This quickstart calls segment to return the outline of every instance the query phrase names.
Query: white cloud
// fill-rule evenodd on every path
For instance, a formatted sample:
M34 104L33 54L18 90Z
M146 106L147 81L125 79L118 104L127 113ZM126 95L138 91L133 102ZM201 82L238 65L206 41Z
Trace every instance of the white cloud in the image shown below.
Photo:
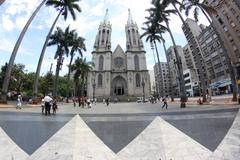
M1 28L6 31L10 31L14 29L14 24L8 15L4 15L3 17L2 15L2 22L1 26L3 26Z
M23 17L22 15L21 17L17 17L16 22L17 23L15 23L17 28L21 30L22 30L24 26L25 26L27 22L29 17L24 17L26 16Z
M100 2L102 3L99 3L95 6L91 8L88 12L89 12L89 16L103 16L105 13L105 8L103 7L105 7L104 3Z

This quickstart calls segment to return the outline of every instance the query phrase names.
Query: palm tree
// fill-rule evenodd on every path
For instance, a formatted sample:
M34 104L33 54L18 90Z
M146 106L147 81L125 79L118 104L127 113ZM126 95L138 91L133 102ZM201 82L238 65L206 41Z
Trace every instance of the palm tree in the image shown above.
M52 25L46 38L40 55L36 72L36 75L33 90L34 94L37 95L38 91L38 89L39 77L42 63L47 45L50 37L58 19L59 19L60 15L62 15L64 16L64 20L66 20L68 16L68 12L70 12L71 16L72 16L73 20L76 20L76 16L75 11L76 10L79 12L81 12L81 9L77 3L78 2L81 0L48 0L46 4L48 6L54 6L58 12L59 12Z
M70 79L71 67L73 59L75 55L75 52L79 53L82 58L83 52L82 54L82 50L85 51L86 51L86 47L84 43L85 39L81 37L78 37L78 35L76 32L73 36L72 42L70 43L72 43L72 47L70 53L70 61L68 67L69 65L68 78L68 96L71 96L69 95L70 93L69 89L70 85Z
M176 59L177 69L178 67L179 80L181 103L181 107L185 107L185 103L187 100L186 94L185 85L183 74L183 70L182 66L181 59L178 52L175 41L169 26L169 21L168 16L171 14L175 14L176 12L176 10L169 9L165 9L168 7L168 3L162 3L161 0L154 0L152 1L153 7L146 10L150 13L150 15L148 18L147 16L147 20L149 20L145 23L152 23L157 26L163 22L166 24L167 31L169 32L173 45L174 50Z
M53 96L56 97L57 95L57 91L58 81L59 73L61 69L61 67L63 63L64 58L64 54L66 54L66 56L68 56L71 39L71 32L73 31L69 31L69 25L65 30L65 32L63 32L63 30L61 28L57 27L57 29L50 37L50 41L48 42L48 46L57 45L57 49L55 54L54 59L57 59L57 63L55 76L54 85Z
M4 80L2 87L2 92L0 96L0 101L4 102L2 103L7 103L6 94L8 92L8 88L11 75L12 70L17 53L17 52L22 41L27 30L34 18L41 8L46 1L47 0L43 0L36 9L28 20L26 24L21 32L15 45L10 58L9 61L7 69Z
M150 41L151 45L153 43L155 47L156 52L158 61L158 66L160 74L161 74L161 67L159 55L158 50L156 43L157 40L160 43L164 41L165 41L159 34L160 30L156 27L158 26L154 26L152 23L151 26L149 24L145 24L147 25L147 28L143 28L145 27L141 28L145 31L140 37L141 38L145 36L146 36L146 42ZM167 27L166 29L163 25L162 28L161 32L163 32L167 30ZM163 95L163 93L161 90L161 95ZM161 84L160 81L159 84ZM164 30L163 29L164 27Z
M0 0L0 6L3 2L4 3L5 0Z
M188 28L188 26L184 20L180 12L176 6L176 5L180 5L179 6L180 9L184 9L184 5L177 0L163 0L162 3L165 6L167 6L171 4L174 8L176 14L177 13L182 22L184 27L187 28ZM203 101L206 102L207 87L205 82L206 80L206 76L209 77L206 75L205 77L204 73L206 72L201 71L197 74L199 74L200 81L201 83L202 91ZM200 62L201 59L203 59L203 57L197 53L194 52L198 52L197 51L193 51L195 54L197 58L196 57L197 61L196 63L197 67L197 68L201 69L202 68L202 64ZM195 45L197 44L193 44L191 45Z
M194 8L194 18L197 22L198 21L199 9L204 14L207 19L209 23L212 27L217 36L218 40L224 51L228 67L231 80L232 88L233 92L233 96L232 101L237 101L237 91L236 78L234 70L228 53L221 38L219 33L212 22L211 21L208 15L209 14L216 13L216 10L210 6L204 3L201 3L200 0L183 0L183 2L182 2L184 6L185 11L185 15L188 16L190 11L190 10ZM213 34L210 32L212 39L215 39ZM216 51L219 52L219 50Z
M84 59L77 57L77 59L76 59L74 64L71 67L71 71L75 72L73 78L74 76L75 87L75 91L76 95L74 96L83 96L83 92L84 88L87 83L87 81L88 73L92 70L92 66L94 66L95 65L91 62L86 62L86 59L82 60ZM79 85L79 81L81 82L80 85L81 83L80 90L80 94L78 89Z

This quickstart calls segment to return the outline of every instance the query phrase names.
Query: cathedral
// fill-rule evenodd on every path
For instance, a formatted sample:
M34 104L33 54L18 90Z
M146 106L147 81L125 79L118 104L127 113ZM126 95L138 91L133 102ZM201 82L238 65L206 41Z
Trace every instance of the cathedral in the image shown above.
M92 61L94 64L92 71L88 74L88 80L87 89L88 97L95 97L99 100L109 98L111 99L116 98L122 101L130 100L133 101L137 99L137 97L143 97L148 98L150 95L150 77L147 69L146 60L144 48L142 40L140 38L137 25L133 20L129 9L127 24L125 25L126 39L126 51L124 52L121 46L118 44L114 51L111 50L111 38L112 26L108 18L108 9L104 18L104 19L99 26L98 31L94 45L94 49L92 52Z

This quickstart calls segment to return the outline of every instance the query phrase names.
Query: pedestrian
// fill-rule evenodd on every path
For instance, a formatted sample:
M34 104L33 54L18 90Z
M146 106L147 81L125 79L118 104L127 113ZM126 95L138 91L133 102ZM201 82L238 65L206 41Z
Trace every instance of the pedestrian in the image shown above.
M49 96L45 96L44 98L45 106L45 115L47 115L45 116L50 115L51 103L53 99Z
M74 96L72 100L73 100L73 106L76 107L76 103L75 98Z
M91 105L91 101L89 97L87 100L88 109L89 108L91 108L90 103Z
M105 99L103 97L103 104L105 104Z
M53 114L53 115L56 114L56 111L58 107L57 106L57 101L55 97L52 104Z
M16 109L21 109L22 103L22 98L21 94L19 94L17 100L17 105Z
M162 110L165 106L167 110L168 105L167 102L167 98L165 96L162 100L164 104L163 103Z
M44 98L42 98L41 102L42 114L44 114L44 110L45 106Z
M94 105L96 105L97 99L95 96L94 101Z
M107 107L109 104L109 99L107 97L106 102Z

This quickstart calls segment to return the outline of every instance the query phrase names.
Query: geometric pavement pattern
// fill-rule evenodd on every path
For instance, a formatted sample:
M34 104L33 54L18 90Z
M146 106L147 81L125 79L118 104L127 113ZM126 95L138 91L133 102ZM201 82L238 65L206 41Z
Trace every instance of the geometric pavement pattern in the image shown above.
M75 160L82 159L111 160L160 160L179 160L195 159L204 160L239 160L240 154L240 112L236 109L229 109L222 111L213 111L209 113L202 112L190 113L145 114L137 114L93 115L72 115L70 114L45 117L35 113L19 113L0 112L0 160L44 160L49 159ZM11 118L12 114L14 114L14 118Z

